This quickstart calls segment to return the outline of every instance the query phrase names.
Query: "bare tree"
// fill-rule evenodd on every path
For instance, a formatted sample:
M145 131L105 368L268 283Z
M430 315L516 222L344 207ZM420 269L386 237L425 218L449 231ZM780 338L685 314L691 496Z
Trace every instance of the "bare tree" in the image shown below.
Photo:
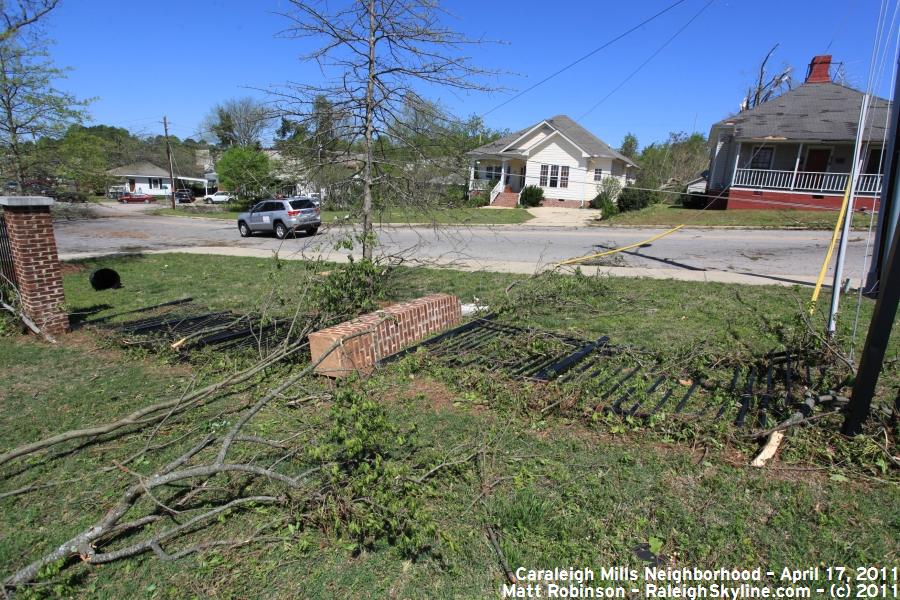
M273 119L271 111L262 103L250 97L245 97L228 100L215 106L201 124L200 138L215 143L225 148L234 146L259 148L265 134L270 127Z
M436 86L460 90L489 90L482 81L487 72L473 66L461 52L465 46L478 43L442 25L445 14L434 0L357 0L340 9L332 9L326 2L291 0L294 10L284 14L292 23L281 35L288 38L315 38L323 44L303 58L317 61L325 77L323 84L289 83L273 92L279 100L286 115L309 120L317 98L326 97L341 118L335 133L342 142L342 153L328 157L329 162L353 166L352 179L360 183L362 199L362 246L364 259L372 259L375 239L373 221L373 200L378 195L386 196L391 188L391 177L403 167L388 159L393 145L415 146L409 138L413 131L401 125L410 121L401 117L409 97L417 97L415 85Z
M52 11L58 4L60 0L19 0L12 2L5 0L0 0L0 9L2 9L3 28L0 32L0 43L8 40L24 28L35 23Z
M756 81L748 90L747 96L743 99L740 110L744 111L760 105L792 89L792 67L788 65L783 65L780 70L770 77L767 76L767 64L779 45L777 42L770 50L760 64Z

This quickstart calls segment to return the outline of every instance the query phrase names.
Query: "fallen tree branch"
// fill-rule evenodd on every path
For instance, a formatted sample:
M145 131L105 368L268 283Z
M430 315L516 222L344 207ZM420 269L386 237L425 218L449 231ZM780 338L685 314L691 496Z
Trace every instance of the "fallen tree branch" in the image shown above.
M768 439L757 456L752 461L750 465L754 467L764 467L775 455L779 447L785 436L785 434L780 431L774 431L769 435Z
M298 342L271 356L247 369L186 396L182 396L139 409L115 421L87 428L70 430L29 444L25 444L0 455L0 466L18 458L70 441L96 437L118 431L131 426L151 424L168 418L172 415L203 404L221 390L248 380L260 372L306 347L307 342Z

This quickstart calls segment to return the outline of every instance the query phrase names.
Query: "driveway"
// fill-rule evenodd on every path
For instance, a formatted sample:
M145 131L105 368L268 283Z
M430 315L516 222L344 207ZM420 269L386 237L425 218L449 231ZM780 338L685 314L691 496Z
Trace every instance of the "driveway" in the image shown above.
M614 275L763 284L805 284L815 280L831 233L816 231L728 230L686 229L647 245L606 259L599 267L585 268ZM533 273L565 259L638 242L665 230L659 229L536 226L531 222L517 226L380 227L379 232L380 252L404 256L408 264L449 266L469 270ZM337 249L336 243L355 233L346 226L323 227L317 236L280 241L271 236L239 237L234 223L217 219L147 215L135 207L113 205L103 218L58 221L55 228L60 257L68 259L123 253L180 251L209 254L271 256L276 250L282 258L319 258L346 261L347 251ZM854 234L849 244L846 274L858 282L865 246L864 236Z
M529 226L550 227L582 227L588 225L599 216L599 211L587 209L555 207L534 207L526 210L535 217L527 223Z

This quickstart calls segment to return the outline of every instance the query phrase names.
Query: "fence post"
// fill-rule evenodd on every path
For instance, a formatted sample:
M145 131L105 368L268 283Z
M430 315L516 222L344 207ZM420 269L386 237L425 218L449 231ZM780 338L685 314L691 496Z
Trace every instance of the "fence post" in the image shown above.
M55 335L66 332L69 328L68 316L64 310L64 298L61 271L53 229L50 207L54 204L54 200L44 197L25 196L21 197L0 197L0 204L3 208L4 218L19 298L19 309L46 334Z

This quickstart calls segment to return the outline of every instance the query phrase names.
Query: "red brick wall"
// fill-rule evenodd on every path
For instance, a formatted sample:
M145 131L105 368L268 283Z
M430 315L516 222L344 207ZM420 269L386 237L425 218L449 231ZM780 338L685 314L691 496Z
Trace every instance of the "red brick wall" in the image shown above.
M433 333L447 328L458 323L461 317L460 301L454 296L446 294L433 294L414 300L392 305L386 308L328 328L309 334L310 351L313 362L321 358L336 341L344 340L343 344L326 357L315 369L317 373L334 377L341 377L356 372L369 373L378 361Z
M786 209L809 210L830 210L839 209L843 200L843 195L817 195L805 193L779 192L769 191L755 192L751 190L737 189L731 188L728 193L727 200L727 209L760 209L779 210ZM879 203L879 198L870 196L856 196L854 203L854 209L877 210Z
M22 310L43 332L53 335L63 333L69 329L68 317L63 309L64 299L61 273L49 207L6 207L4 212L18 283Z

